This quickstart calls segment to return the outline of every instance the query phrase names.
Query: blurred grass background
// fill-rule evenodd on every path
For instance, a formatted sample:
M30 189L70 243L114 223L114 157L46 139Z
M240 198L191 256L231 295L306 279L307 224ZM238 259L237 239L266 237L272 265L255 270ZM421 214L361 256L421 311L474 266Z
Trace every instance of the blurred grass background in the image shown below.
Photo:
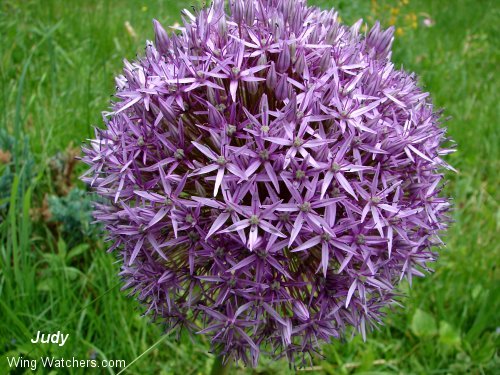
M98 231L90 222L90 197L76 177L84 170L75 160L81 142L92 135L92 126L100 123L100 112L107 108L124 57L130 59L144 52L145 39L153 39L152 17L167 25L180 20L179 10L200 2L113 0L61 1L3 0L0 4L0 374L10 373L5 356L39 357L43 355L83 359L123 359L130 363L162 338L162 328L148 323L137 304L119 291L118 268L113 256L106 253ZM453 117L445 123L460 149L447 160L460 171L449 175L447 193L455 198L455 221L447 237L448 247L444 249L432 275L415 282L412 290L403 284L401 290L408 295L404 309L397 308L388 314L385 326L370 335L365 343L358 337L324 346L324 358L301 372L315 374L499 374L500 366L498 355L500 329L499 218L499 137L498 73L500 6L496 0L329 0L308 2L325 8L334 6L347 24L362 17L371 26L377 18L386 26L393 24L397 27L393 58L395 63L419 74L422 86L431 93L437 106L445 109L444 115ZM132 374L207 374L214 358L204 337L184 337L178 342L168 336L126 370ZM70 333L66 346L35 346L30 341L37 331ZM287 363L264 358L258 370L237 369L242 374L290 374ZM67 373L93 373L87 369L76 369ZM112 375L121 369L108 369Z

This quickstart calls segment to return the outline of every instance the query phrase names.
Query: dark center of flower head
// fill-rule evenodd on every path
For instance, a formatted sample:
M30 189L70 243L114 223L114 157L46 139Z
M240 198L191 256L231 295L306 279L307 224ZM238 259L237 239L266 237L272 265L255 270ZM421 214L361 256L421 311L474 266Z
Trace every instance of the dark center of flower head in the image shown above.
M215 108L220 112L222 112L227 108L225 104L221 103L215 106Z
M226 129L226 133L228 136L232 136L236 131L237 129L235 125L228 124Z
M285 212L278 214L278 217L281 222L288 222L290 218L290 214L288 212Z
M341 195L341 191L340 190L337 186L333 186L330 191L330 194L332 198L337 197Z
M256 215L252 215L249 220L251 225L258 225L259 223L259 217Z
M327 287L326 292L329 296L334 296L338 293L337 292L335 289L332 288L328 288Z
M330 234L326 233L323 233L321 236L322 241L323 241L327 242L331 240L331 238Z
M232 276L231 277L228 282L229 286L232 288L236 286L236 282L237 282L235 277L234 275Z
M232 74L235 76L239 75L240 71L240 68L236 67L233 67L231 70Z
M339 89L339 93L344 96L347 96L348 95L350 91L346 89L348 88L347 87L343 87Z
M141 136L140 136L137 141L137 145L140 147L144 146L145 142L144 143L144 138Z
M303 145L304 141L299 137L295 137L293 144L295 148L296 146L297 148Z
M167 206L171 206L173 205L173 201L168 197L166 197L164 201L164 204Z
M311 209L311 204L310 202L306 202L302 204L299 207L302 212L309 212Z
M188 234L188 238L194 243L198 241L200 237L200 235L195 231L190 231Z
M195 221L192 215L191 214L187 214L185 218L185 220L186 222L191 224Z
M340 171L341 167L341 165L337 163L333 162L335 163L332 163L331 170L332 172L336 172Z
M259 156L261 160L265 161L269 160L269 151L267 150L263 150L259 152Z
M259 258L263 259L267 258L268 254L266 250L264 249L259 249L255 251L257 252L256 253Z
M224 166L227 162L224 156L219 156L217 159L216 163L220 165L220 166Z
M402 219L400 217L396 216L389 218L389 222L392 224L398 224L402 222Z
M302 180L305 176L306 175L304 171L302 170L297 170L295 173L295 178L298 180Z
M419 228L417 233L418 233L422 236L424 236L430 234L430 230L426 228L421 227Z
M364 235L360 234L361 235L356 236L356 243L359 245L364 245L366 243L366 239Z
M326 286L327 280L324 276L320 276L318 279L318 285L322 287Z
M226 251L225 248L221 247L217 247L216 251L215 249L215 254L217 257L221 257L224 256Z
M174 154L175 159L180 160L182 160L185 156L184 150L179 148L179 149L176 150Z
M281 285L279 281L274 281L271 285L271 290L275 291L279 291L281 287Z
M352 143L353 146L358 146L363 143L362 142L362 141L360 137L357 136L353 138Z

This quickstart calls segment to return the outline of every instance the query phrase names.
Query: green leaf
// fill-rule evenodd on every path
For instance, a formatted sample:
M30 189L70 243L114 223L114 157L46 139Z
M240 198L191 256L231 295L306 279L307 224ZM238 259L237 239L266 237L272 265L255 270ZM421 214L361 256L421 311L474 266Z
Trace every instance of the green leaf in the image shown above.
M39 281L36 286L36 290L40 292L50 292L56 289L56 286L55 279L50 278L46 278Z
M74 247L68 252L67 261L71 260L73 258L86 252L89 248L90 247L89 244L81 244Z
M445 321L440 321L439 326L439 342L445 345L452 346L459 345L461 341L460 334L452 325Z
M420 309L417 309L414 314L412 320L411 325L411 329L414 334L418 337L426 337L436 335L437 331L436 321L432 315Z
M58 249L58 253L62 260L63 258L63 261L66 257L67 251L67 246L63 238L61 236L58 240L58 244L57 245Z
M472 291L472 297L475 301L482 291L483 290L482 285L479 284L475 286Z

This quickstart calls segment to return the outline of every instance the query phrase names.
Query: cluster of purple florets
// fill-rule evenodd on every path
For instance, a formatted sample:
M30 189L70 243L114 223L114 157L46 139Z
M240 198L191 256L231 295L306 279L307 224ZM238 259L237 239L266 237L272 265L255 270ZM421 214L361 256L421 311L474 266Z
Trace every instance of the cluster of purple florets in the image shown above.
M364 336L366 329L381 322L381 309L393 301L395 287L403 277L421 276L437 255L430 248L441 244L438 233L446 228L449 201L441 196L443 154L453 151L439 147L447 140L427 94L418 87L415 76L394 68L390 60L393 31L376 25L365 34L360 21L349 28L340 24L334 11L322 11L297 0L231 0L227 13L221 0L193 14L184 10L185 24L170 35L154 20L156 42L147 44L145 57L133 63L125 62L124 74L116 78L118 99L105 117L105 129L96 131L96 136L84 150L84 162L91 166L84 178L105 201L96 205L95 219L105 224L112 250L119 250L125 287L147 307L147 312L171 329L182 328L208 335L216 352L255 365L261 352L295 359L296 355L318 351L318 344L340 337L350 325Z

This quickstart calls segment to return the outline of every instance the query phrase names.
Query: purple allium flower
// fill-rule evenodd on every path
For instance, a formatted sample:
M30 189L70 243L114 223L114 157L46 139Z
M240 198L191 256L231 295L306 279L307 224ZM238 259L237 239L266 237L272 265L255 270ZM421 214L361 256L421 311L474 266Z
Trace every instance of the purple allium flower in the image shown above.
M395 287L403 277L422 276L436 256L431 247L442 244L437 234L447 227L449 202L441 196L442 167L450 168L440 157L454 150L440 148L447 139L427 94L418 87L415 75L394 68L390 60L393 29L382 30L378 23L365 35L360 33L361 21L349 28L338 23L335 11L322 11L297 0L233 0L227 15L222 0L194 14L184 10L184 26L171 35L155 20L155 45L148 42L145 57L133 63L125 61L124 74L116 78L118 99L105 117L105 126L84 150L84 162L91 166L84 178L106 202L96 205L95 218L105 224L111 248L120 252L125 287L147 307L147 313L165 323L169 330L183 328L208 335L216 352L256 365L261 351L293 360L318 350L318 344L341 336L352 326L364 336L366 329L382 322L382 308L393 301Z

